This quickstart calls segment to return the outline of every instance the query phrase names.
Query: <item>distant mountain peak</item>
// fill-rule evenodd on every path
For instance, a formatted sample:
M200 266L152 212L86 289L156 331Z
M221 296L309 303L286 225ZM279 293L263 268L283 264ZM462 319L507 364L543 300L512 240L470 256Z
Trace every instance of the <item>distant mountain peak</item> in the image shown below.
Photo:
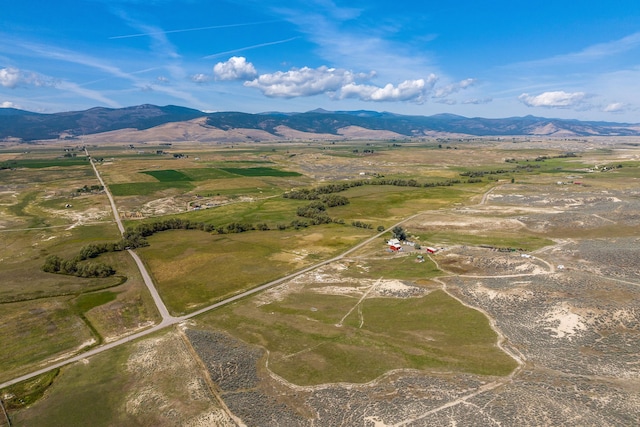
M315 109L307 112L310 113L314 113L327 114L331 114L334 112L327 110L326 110L322 108L317 108Z

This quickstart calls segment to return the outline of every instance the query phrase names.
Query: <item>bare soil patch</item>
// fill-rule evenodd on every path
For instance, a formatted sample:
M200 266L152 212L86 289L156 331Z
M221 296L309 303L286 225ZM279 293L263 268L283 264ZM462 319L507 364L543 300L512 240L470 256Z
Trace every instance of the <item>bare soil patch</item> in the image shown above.
M159 337L147 339L137 344L128 359L126 367L130 380L124 401L123 409L131 419L144 425L169 426L179 425L198 426L214 425L219 426L232 426L236 425L220 406L203 377L198 364L192 357L177 330Z

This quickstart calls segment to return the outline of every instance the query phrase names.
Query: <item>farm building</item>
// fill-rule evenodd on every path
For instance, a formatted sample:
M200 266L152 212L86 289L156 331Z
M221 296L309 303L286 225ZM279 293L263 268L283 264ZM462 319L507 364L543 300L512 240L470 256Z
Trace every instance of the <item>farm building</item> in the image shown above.
M394 238L387 241L387 243L389 247L389 249L396 252L402 250L402 248L401 244L399 240Z

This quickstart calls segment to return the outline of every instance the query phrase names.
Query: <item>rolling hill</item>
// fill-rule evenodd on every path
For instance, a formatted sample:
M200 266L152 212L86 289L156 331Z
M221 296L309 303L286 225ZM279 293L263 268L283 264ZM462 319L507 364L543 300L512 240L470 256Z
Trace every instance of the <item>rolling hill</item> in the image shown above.
M640 136L640 124L636 124L555 119L531 116L496 119L482 118L470 118L449 114L441 114L430 116L412 116L363 110L355 111L328 111L320 109L302 113L271 112L256 114L237 112L224 112L206 113L198 110L177 106L145 105L116 109L97 107L82 111L43 114L8 108L0 109L0 140L16 139L24 142L53 139L74 139L82 136L118 131L144 131L172 124L185 123L182 138L196 137L195 140L226 140L225 134L244 135L248 139L275 140L310 138L330 139L335 138L364 138L401 139L452 135L459 136L513 136L532 135L566 137L607 136Z

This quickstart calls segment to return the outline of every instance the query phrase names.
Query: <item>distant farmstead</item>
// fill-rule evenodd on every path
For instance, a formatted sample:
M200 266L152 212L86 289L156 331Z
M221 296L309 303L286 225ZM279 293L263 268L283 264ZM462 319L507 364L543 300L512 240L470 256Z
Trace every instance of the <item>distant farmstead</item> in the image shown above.
M389 247L390 250L396 252L402 250L402 246L399 240L394 238L387 241L387 243Z

